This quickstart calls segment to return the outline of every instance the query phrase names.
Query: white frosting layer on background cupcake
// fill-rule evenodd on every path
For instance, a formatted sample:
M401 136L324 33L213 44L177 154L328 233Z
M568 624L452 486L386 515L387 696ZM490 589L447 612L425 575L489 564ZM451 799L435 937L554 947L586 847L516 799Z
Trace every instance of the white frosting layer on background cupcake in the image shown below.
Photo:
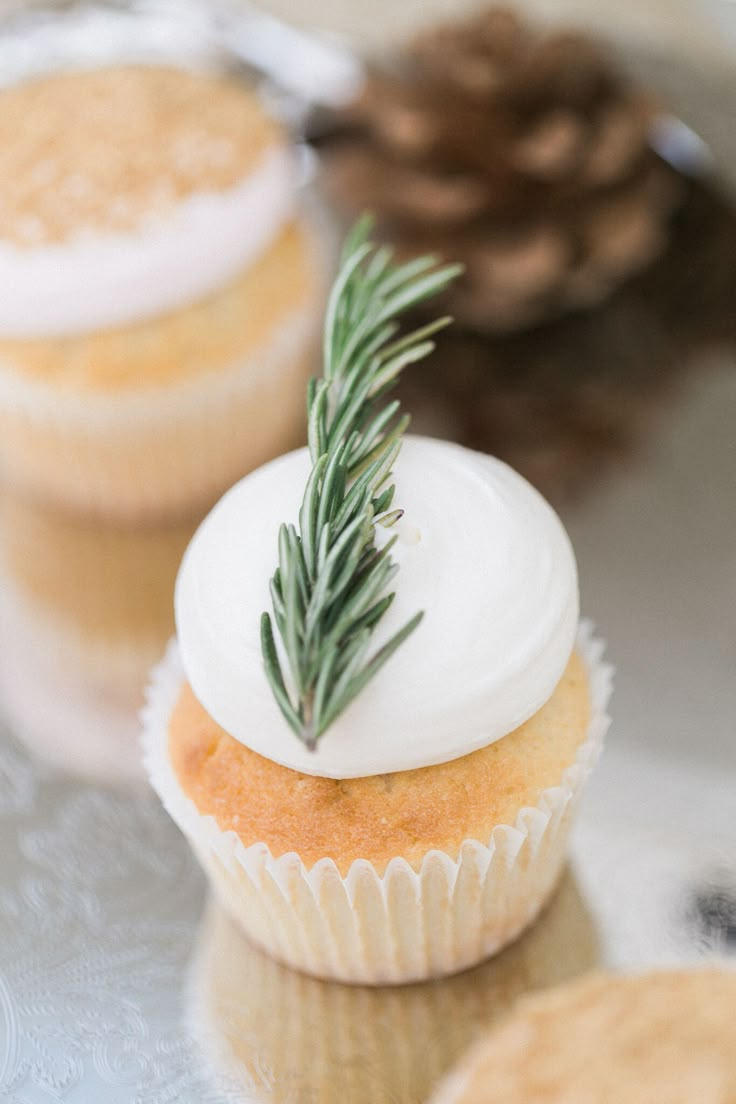
M272 148L239 186L222 192L198 193L176 203L166 214L148 219L133 231L122 233L84 233L64 243L22 247L0 240L0 334L7 337L36 338L73 335L133 323L180 308L207 296L253 263L270 244L295 210L295 173L291 155L287 149Z
M294 770L326 777L347 778L412 769L451 760L502 738L537 711L552 694L571 655L578 618L577 568L567 535L552 508L524 479L500 461L446 442L410 436L405 442L395 467L396 504L406 509L393 554L401 569L394 582L397 597L373 636L374 650L419 610L425 610L424 621L323 736L315 753L305 749L281 716L264 673L259 636L261 612L270 608L269 581L276 567L278 524L296 520L310 464L306 449L281 457L242 480L223 498L200 527L185 556L176 588L177 631L185 670L197 698L222 728L253 750Z

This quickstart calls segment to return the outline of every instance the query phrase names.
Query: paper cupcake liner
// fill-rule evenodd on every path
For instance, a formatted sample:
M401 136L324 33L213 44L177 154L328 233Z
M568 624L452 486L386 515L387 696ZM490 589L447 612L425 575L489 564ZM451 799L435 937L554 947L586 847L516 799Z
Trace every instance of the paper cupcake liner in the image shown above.
M48 385L24 379L0 365L0 458L6 480L46 501L82 512L127 521L184 513L209 505L240 476L298 443L305 419L304 386L312 368L316 334L314 305L309 303L284 318L268 344L239 362L176 385L129 393L67 394Z
M202 816L181 788L168 758L168 723L184 677L175 641L154 674L143 716L144 758L150 779L170 814L189 839L225 909L234 916L252 940L282 962L312 975L351 983L395 984L444 976L466 969L503 948L535 919L560 877L571 820L583 786L599 754L609 721L606 711L612 683L612 669L601 660L604 648L587 621L578 630L577 647L588 671L592 711L588 734L559 785L543 791L536 805L521 809L514 825L495 826L487 844L469 838L459 846L457 859L437 850L428 851L417 870L401 857L392 858L380 875L369 861L357 859L343 877L333 859L324 858L308 869L295 852L274 857L265 842L246 847L233 831L222 832L212 816Z

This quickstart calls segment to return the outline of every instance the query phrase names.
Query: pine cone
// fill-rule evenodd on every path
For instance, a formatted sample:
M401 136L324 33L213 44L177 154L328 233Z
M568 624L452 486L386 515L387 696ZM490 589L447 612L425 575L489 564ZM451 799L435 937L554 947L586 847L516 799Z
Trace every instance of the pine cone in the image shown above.
M372 70L360 99L332 122L331 133L321 135L326 189L346 219L367 208L377 214L379 232L407 256L429 250L465 263L466 273L448 296L447 306L459 322L481 330L500 331L526 326L546 317L603 300L617 284L652 260L666 245L669 216L680 195L676 177L648 145L648 129L654 108L649 99L616 74L602 51L591 39L576 33L535 33L508 9L496 8L463 22L442 25L413 41L389 71Z
M483 334L453 326L439 336L435 353L422 365L405 370L400 386L402 399L412 414L412 430L447 437L501 457L520 471L559 507L580 495L613 466L629 463L648 441L685 380L719 362L709 353L718 348L736 349L736 269L732 261L736 250L736 211L716 190L693 182L673 222L670 246L658 260L593 310L562 318L525 332L502 335Z

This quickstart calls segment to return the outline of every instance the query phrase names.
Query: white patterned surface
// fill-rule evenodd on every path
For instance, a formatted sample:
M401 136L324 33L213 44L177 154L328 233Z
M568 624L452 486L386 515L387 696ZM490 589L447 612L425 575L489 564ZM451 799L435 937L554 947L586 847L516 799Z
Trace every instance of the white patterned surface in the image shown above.
M6 738L0 750L0 829L2 841L2 878L0 898L0 1097L7 1104L84 1100L164 1102L177 1086L187 1086L192 1099L201 1099L192 1060L192 1049L178 1031L177 1000L179 986L202 896L202 882L195 863L165 815L149 796L134 797L63 783L31 766Z

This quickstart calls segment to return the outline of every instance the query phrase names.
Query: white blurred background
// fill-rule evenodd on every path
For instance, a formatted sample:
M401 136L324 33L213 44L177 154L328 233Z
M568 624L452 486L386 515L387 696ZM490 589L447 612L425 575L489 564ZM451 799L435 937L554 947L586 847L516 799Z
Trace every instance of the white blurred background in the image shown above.
M542 18L569 21L632 37L656 47L678 45L689 52L697 50L709 55L715 64L720 58L725 64L736 57L736 3L732 0L638 0L634 3L617 0L523 0L515 6ZM361 42L372 45L383 45L396 39L422 21L484 6L481 0L390 0L372 0L368 3L357 3L353 0L267 0L261 6L284 18L309 26L356 36Z

